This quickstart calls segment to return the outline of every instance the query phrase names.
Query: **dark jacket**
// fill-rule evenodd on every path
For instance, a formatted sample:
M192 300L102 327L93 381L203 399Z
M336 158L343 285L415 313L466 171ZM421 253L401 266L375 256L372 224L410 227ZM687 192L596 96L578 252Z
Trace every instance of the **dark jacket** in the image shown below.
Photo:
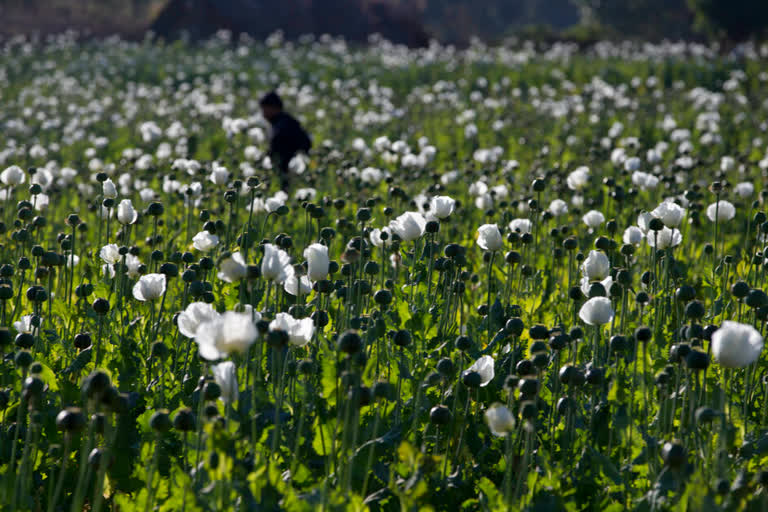
M282 112L270 120L272 127L272 134L270 142L270 157L273 161L273 165L283 173L287 173L289 163L294 156L300 151L308 152L311 147L311 141L309 136L298 121L289 114Z

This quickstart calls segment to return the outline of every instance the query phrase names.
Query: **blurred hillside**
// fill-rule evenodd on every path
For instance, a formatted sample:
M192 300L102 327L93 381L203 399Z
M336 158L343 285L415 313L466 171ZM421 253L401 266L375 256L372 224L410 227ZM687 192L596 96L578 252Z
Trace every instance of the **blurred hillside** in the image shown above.
M364 40L370 33L378 32L393 40L410 44L425 43L429 35L444 41L464 43L473 35L492 40L501 37L514 28L532 24L549 25L559 29L578 23L578 9L569 0L162 0L0 0L0 34L14 34L36 32L47 33L58 32L70 28L96 35L116 33L129 37L139 37L149 27L162 34L173 35L185 30L193 37L206 37L221 27L262 38L279 28L290 37L309 32L339 34L353 40Z
M99 36L114 34L119 34L129 37L140 37L167 2L167 0L0 0L0 34L11 35L36 32L44 34L61 32L69 28Z
M142 36L148 28L165 37L175 37L184 32L193 38L206 37L221 29L228 29L236 33L246 32L260 40L280 28L288 38L308 33L342 35L353 41L364 41L371 33L380 33L392 41L417 46L424 45L432 36L443 42L466 43L473 35L490 42L512 34L522 34L527 38L549 40L564 38L587 43L601 38L658 40L663 38L688 39L704 35L717 40L741 40L765 34L768 26L768 0L0 0L0 34L45 33L59 32L69 28L95 35L119 34L129 38Z

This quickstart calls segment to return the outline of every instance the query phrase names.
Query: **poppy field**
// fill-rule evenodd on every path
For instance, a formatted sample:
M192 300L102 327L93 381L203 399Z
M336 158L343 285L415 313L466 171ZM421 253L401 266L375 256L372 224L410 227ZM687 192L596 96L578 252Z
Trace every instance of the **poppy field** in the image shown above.
M768 504L768 359L763 349L768 307L768 189L768 46L743 45L726 54L699 44L600 43L589 49L511 41L499 46L405 48L374 38L363 48L328 37L284 41L278 34L262 42L222 34L203 43L105 40L81 42L68 35L0 40L0 504L10 511L431 510L767 510ZM312 136L313 149L291 160L291 188L284 191L268 153L270 129L259 110L259 95L274 88Z

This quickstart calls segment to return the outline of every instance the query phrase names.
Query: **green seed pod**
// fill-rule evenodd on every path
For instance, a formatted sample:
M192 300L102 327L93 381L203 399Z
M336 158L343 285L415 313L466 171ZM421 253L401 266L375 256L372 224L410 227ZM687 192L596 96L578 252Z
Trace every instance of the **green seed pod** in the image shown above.
M86 423L86 417L80 408L74 407L69 407L59 412L56 418L56 424L58 429L67 432L73 432L82 430Z

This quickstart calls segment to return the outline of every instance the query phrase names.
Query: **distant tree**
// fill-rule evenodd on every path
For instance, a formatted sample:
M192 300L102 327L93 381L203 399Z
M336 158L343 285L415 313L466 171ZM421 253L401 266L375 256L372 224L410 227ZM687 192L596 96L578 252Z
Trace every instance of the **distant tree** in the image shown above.
M608 34L621 38L631 39L635 38L652 40L667 39L689 39L693 34L692 26L693 22L693 16L685 0L571 0L580 8L581 20L582 24L591 26L596 25L602 26Z
M487 40L497 39L528 25L546 25L558 30L577 24L579 20L579 11L571 0L425 0L424 22L439 39L454 42L466 42L472 35Z
M743 41L752 38L758 38L768 36L768 0L688 0L688 5L695 15L696 28L712 37L723 38L733 42Z

